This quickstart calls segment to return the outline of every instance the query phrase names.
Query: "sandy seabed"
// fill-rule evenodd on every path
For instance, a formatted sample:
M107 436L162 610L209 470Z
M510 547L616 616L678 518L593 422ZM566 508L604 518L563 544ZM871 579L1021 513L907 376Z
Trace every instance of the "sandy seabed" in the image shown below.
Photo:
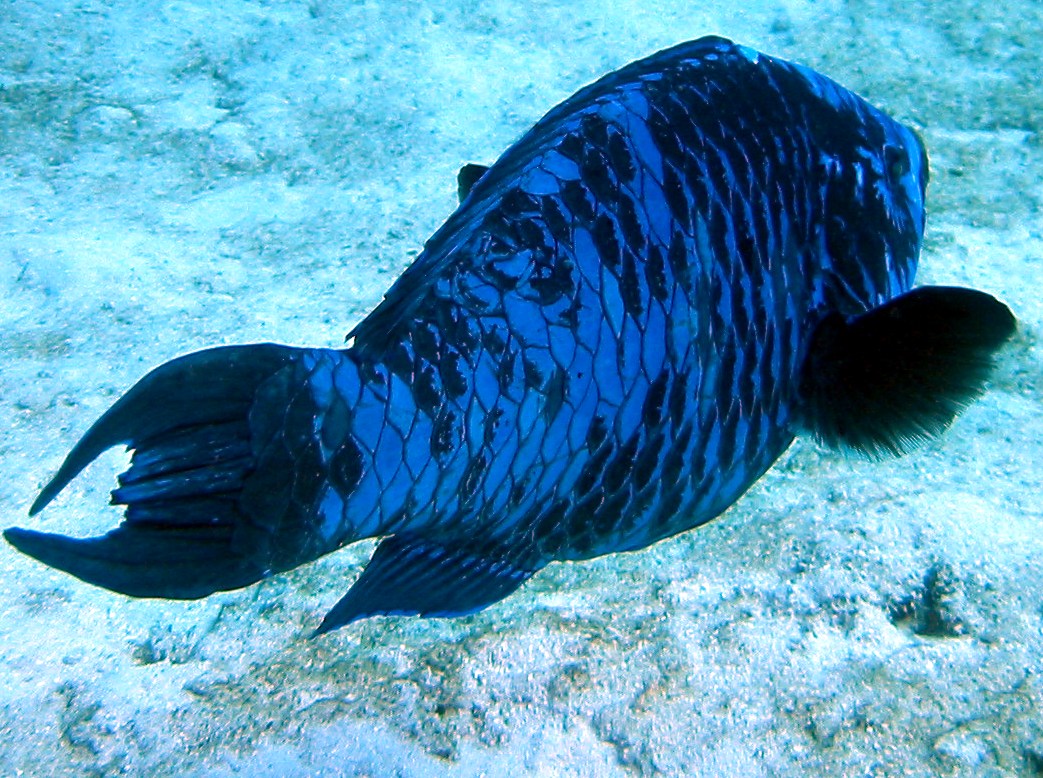
M1043 255L1043 5L1033 0L818 0L735 2L508 3L312 2L23 2L0 7L0 466L4 523L82 535L102 533L120 519L106 495L125 457L113 452L94 465L43 515L25 517L33 497L89 423L149 368L178 354L221 343L262 341L337 347L455 206L455 172L463 162L490 162L550 107L603 73L673 43L714 33L811 65L919 129L933 156L928 228L919 281L977 286L1007 301L1021 321L989 392L942 439L899 461L854 462L802 440L740 502L714 523L641 552L549 567L514 596L478 615L458 620L372 619L314 641L305 637L352 582L373 544L361 544L246 590L191 603L136 601L83 585L0 546L0 773L7 775L830 775L1043 775L1043 698L1040 593L1043 589L1043 361L1039 344Z

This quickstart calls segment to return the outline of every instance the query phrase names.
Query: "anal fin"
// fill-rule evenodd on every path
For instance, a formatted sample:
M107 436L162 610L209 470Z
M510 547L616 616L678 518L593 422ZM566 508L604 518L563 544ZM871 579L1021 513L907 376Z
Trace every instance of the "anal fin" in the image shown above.
M469 547L458 547L408 535L396 535L384 539L351 589L328 613L313 636L321 635L360 619L376 615L415 615L427 617L454 617L474 613L511 594L536 571L521 568L502 558L492 556Z

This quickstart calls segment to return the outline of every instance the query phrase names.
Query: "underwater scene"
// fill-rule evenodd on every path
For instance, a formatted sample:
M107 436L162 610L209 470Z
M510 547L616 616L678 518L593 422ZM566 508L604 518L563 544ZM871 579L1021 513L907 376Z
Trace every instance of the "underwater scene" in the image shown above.
M787 0L664 2L69 2L29 0L0 6L0 493L5 541L0 546L0 776L972 776L1043 775L1043 354L1038 340L1043 324L1043 5L1033 0Z

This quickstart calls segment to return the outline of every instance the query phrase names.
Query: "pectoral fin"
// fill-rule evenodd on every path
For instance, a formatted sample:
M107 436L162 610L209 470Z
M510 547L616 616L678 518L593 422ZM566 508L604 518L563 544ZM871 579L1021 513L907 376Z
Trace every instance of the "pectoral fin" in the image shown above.
M351 589L328 613L314 635L320 635L361 619L376 615L416 615L428 617L450 617L467 615L479 611L512 593L536 571L523 569L506 560L466 547L458 547L412 536L396 535L383 540Z
M993 365L993 354L1016 332L1016 319L1004 304L981 291L952 287L928 286L917 288L861 315L849 318L836 314L826 318L815 331L803 369L800 391L802 424L826 444L850 448L872 456L900 454L941 433L963 409L982 394Z

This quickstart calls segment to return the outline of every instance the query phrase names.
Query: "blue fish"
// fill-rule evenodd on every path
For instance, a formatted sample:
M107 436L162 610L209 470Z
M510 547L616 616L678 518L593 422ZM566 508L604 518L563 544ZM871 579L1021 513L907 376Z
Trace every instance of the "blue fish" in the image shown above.
M969 288L912 287L924 228L928 158L917 134L822 75L716 37L670 47L601 78L552 110L488 168L470 164L459 173L461 204L340 350L263 344L214 348L174 359L143 377L89 429L29 509L34 516L101 452L120 443L134 451L111 499L126 508L124 522L104 536L82 539L12 527L4 537L19 550L87 582L132 596L188 599L246 586L365 538L382 538L366 568L315 631L320 634L375 614L454 616L476 612L505 597L550 562L635 550L712 520L739 498L804 431L833 446L877 456L899 453L941 432L984 388L995 352L1016 330L1007 306Z

